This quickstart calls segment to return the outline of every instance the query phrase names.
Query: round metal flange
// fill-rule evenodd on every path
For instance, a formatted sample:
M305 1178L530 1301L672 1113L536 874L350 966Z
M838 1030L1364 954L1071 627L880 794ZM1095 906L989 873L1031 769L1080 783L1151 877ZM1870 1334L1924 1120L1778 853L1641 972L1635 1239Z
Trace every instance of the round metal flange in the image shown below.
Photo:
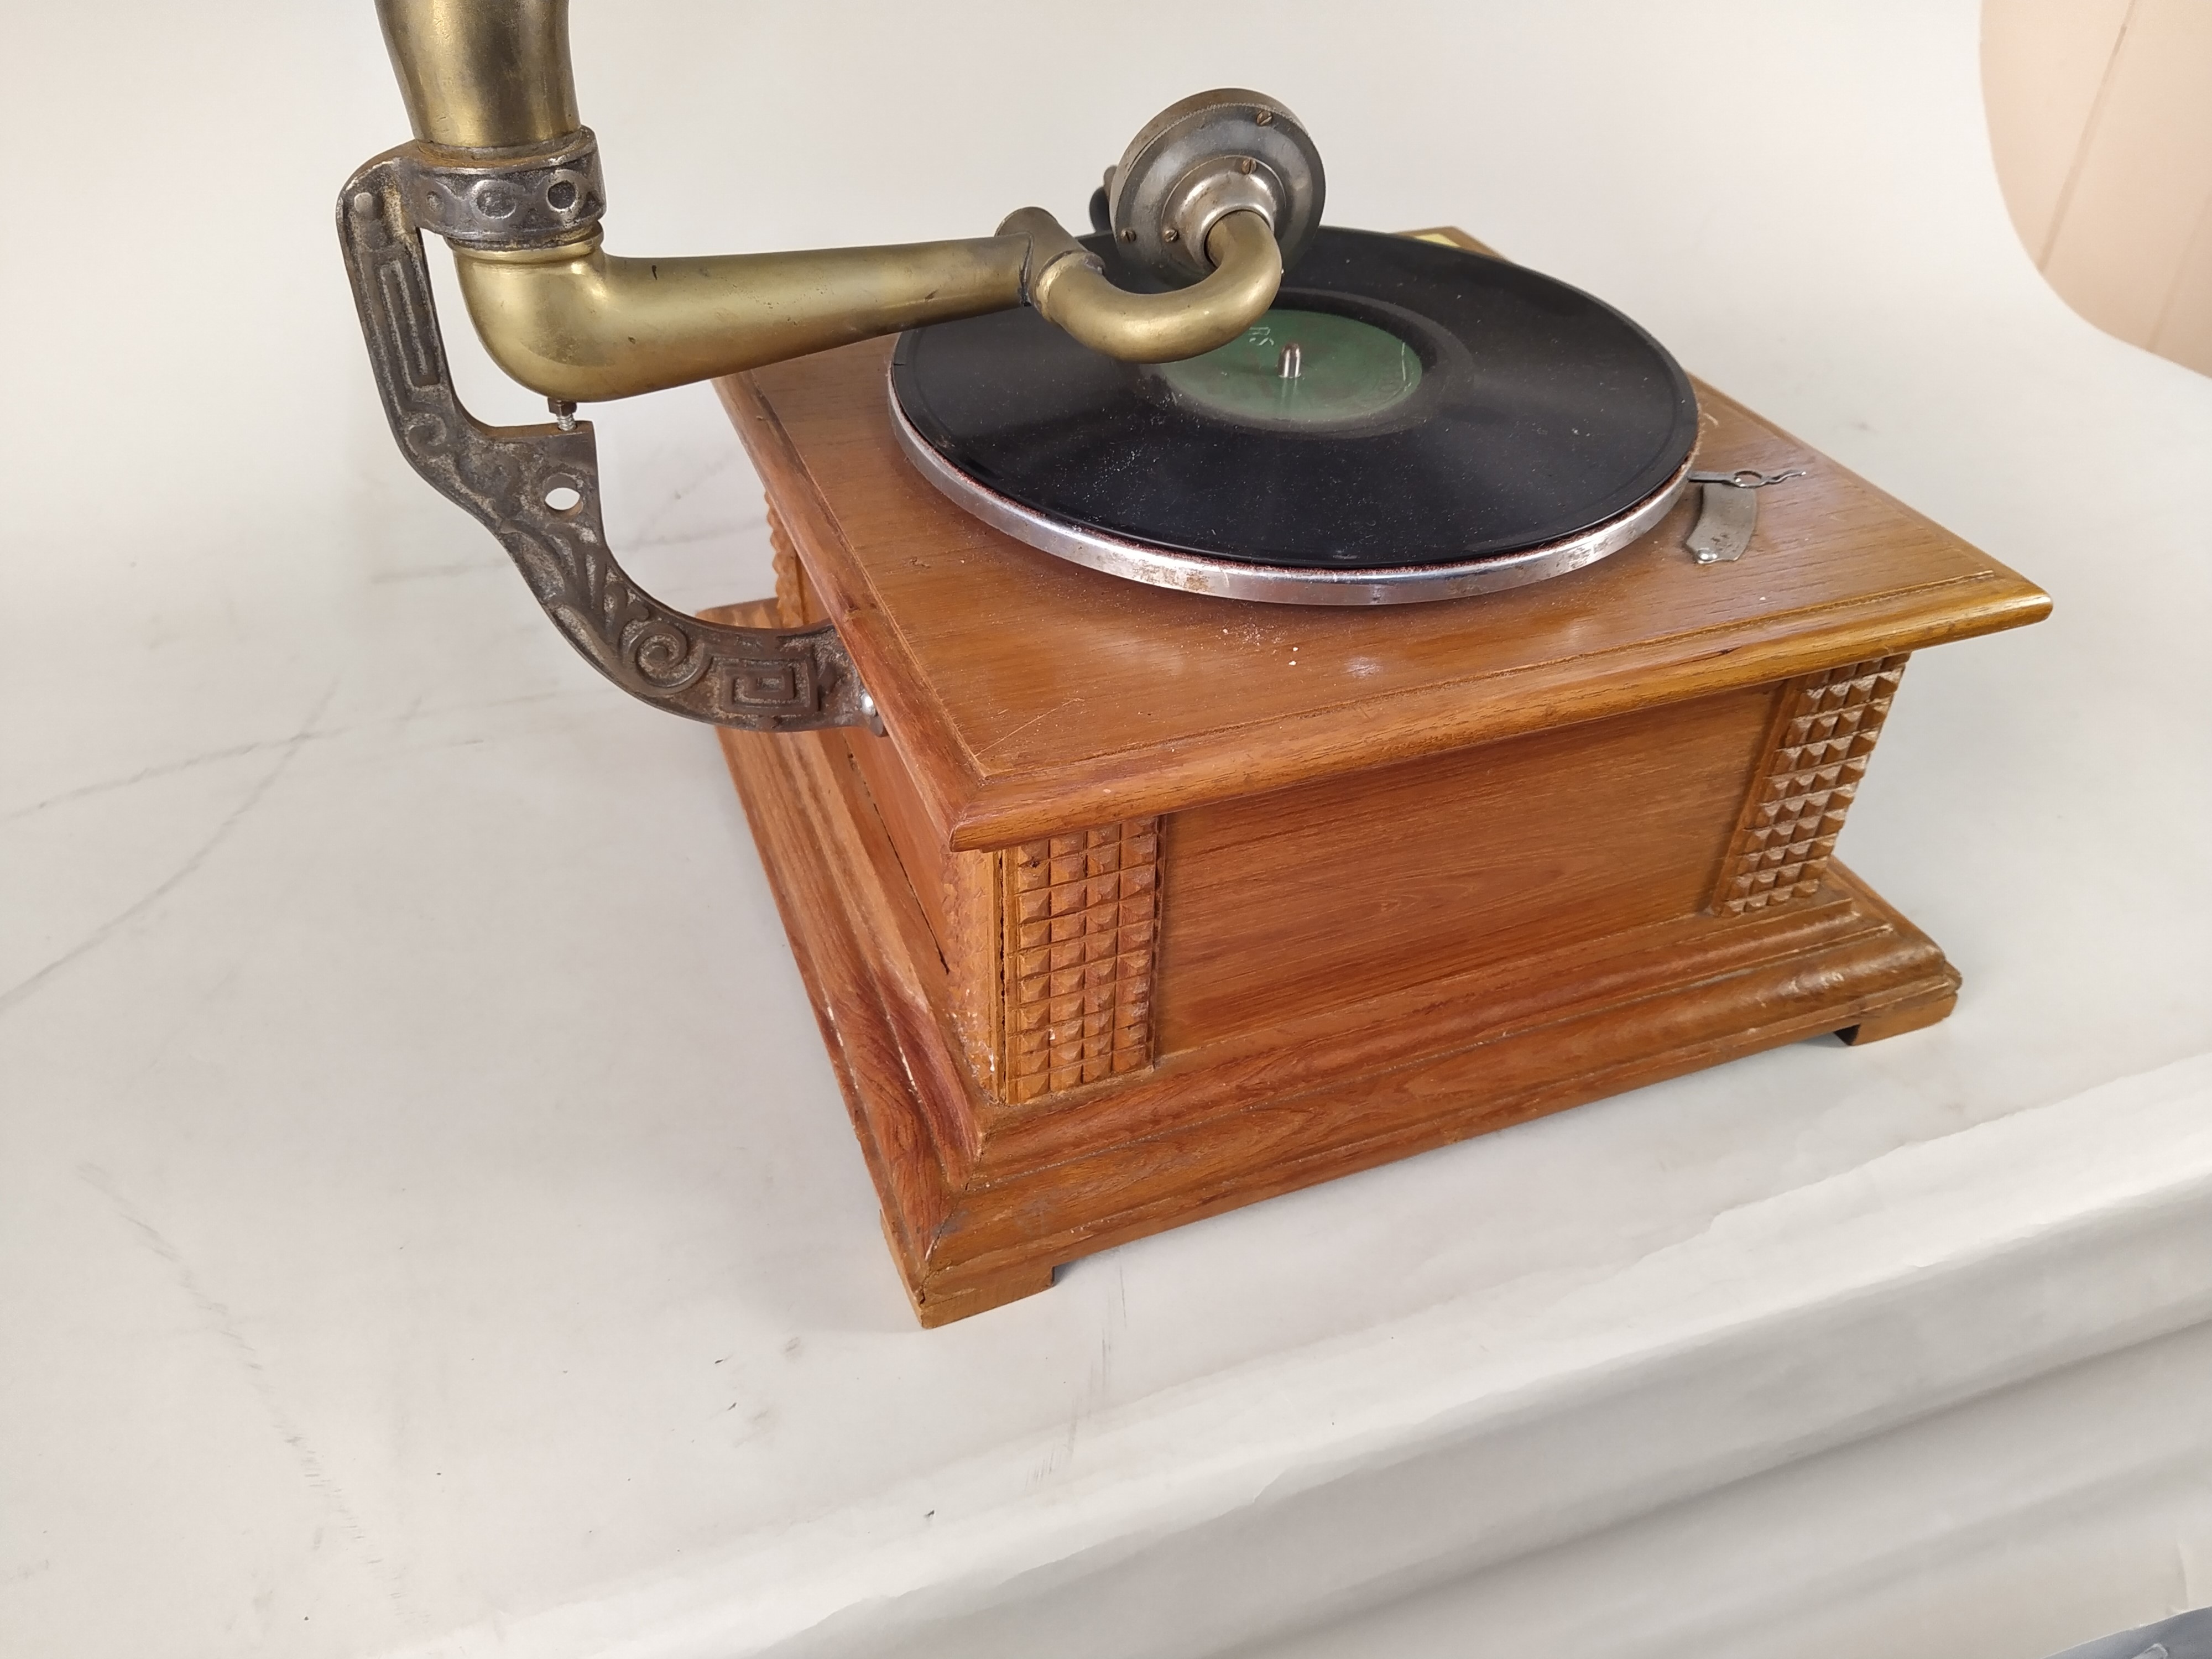
M1319 152L1299 120L1280 102L1245 88L1220 88L1182 100L1158 114L1139 131L1111 174L1108 205L1111 226L1125 256L1165 283L1182 287L1204 277L1212 268L1206 251L1207 234L1224 214L1242 210L1258 211L1271 225L1286 267L1293 264L1322 217L1326 182Z
M1571 536L1506 555L1466 562L1344 570L1255 564L1164 548L1060 520L1006 496L954 466L915 430L892 388L889 400L894 435L910 461L945 495L981 521L1047 553L1125 579L1181 591L1279 604L1335 606L1370 606L1440 600L1518 587L1579 569L1620 550L1653 529L1675 503L1686 484L1692 463L1688 457L1659 489L1616 517Z
M449 151L417 144L403 151L409 207L420 228L470 248L522 249L559 246L586 238L595 230L605 210L605 195L595 135L581 127L556 143L517 154Z

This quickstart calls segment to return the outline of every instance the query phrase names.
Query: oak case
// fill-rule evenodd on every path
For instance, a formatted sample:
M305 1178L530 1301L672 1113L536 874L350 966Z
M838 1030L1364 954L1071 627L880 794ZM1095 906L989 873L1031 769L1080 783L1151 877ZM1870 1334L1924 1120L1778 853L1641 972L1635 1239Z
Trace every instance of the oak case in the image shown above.
M887 733L720 734L884 1206L886 1235L922 1322L935 1325L1047 1287L1059 1262L1260 1198L1826 1030L1864 1041L1922 1027L1950 1012L1960 981L1936 946L1832 859L1833 847L1913 650L2039 619L2050 601L2030 584L1700 384L1700 466L1809 471L1765 495L1759 536L1739 564L1698 568L1682 550L1686 503L1641 542L1577 574L1500 595L1375 611L1263 606L1144 588L1052 560L964 516L912 472L890 436L880 341L731 379L720 390L768 488L779 596L718 620L836 623L884 715Z

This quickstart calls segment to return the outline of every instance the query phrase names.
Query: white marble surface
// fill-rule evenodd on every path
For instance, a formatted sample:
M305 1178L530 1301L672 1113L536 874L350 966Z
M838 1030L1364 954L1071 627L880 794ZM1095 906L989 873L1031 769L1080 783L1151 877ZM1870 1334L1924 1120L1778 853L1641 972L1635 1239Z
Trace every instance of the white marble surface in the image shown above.
M1334 218L1382 226L1452 220L1625 306L1699 372L2049 586L2052 622L1918 658L1844 848L1965 970L1966 994L1946 1025L1860 1052L1807 1043L1197 1225L1076 1265L1050 1294L932 1334L915 1330L877 1235L872 1198L712 738L623 701L560 647L488 539L407 474L377 419L325 217L336 184L401 128L368 9L260 4L137 6L9 16L0 111L30 168L5 290L8 646L0 679L0 1651L46 1655L1116 1654L1777 1651L2031 1655L2212 1597L2212 903L2204 882L2212 383L2097 335L2045 291L2006 226L1979 126L1972 4L1280 8L1262 28L1227 9L1138 5L1106 43L1020 9L579 8L583 104L608 147L616 245L641 251L957 234L1035 198L1074 216L1095 170L1150 111L1194 85L1257 82L1302 111L1329 156ZM694 390L605 413L611 533L641 574L686 604L765 589L754 488L708 396ZM143 169L178 134L252 167L149 192ZM465 387L494 416L527 407L470 357ZM173 259L126 258L116 204Z

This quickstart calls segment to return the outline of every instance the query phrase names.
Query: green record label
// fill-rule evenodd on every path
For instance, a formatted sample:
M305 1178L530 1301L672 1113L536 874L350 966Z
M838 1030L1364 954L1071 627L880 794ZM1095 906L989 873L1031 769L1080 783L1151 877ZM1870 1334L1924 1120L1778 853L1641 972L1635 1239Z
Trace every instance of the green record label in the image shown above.
M1309 310L1271 309L1236 341L1194 358L1159 365L1157 370L1184 400L1238 421L1328 427L1352 422L1387 410L1411 395L1422 378L1421 359L1409 344L1388 331L1350 317Z

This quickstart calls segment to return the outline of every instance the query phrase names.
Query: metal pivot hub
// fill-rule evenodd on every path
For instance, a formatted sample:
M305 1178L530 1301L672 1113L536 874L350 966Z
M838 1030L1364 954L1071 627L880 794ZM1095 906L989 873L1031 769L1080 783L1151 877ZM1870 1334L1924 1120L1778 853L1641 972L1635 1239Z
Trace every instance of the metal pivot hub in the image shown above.
M1214 226L1229 214L1243 210L1256 214L1273 231L1285 268L1293 265L1322 219L1326 182L1318 149L1288 107L1259 92L1226 88L1182 99L1158 115L1139 131L1107 179L1108 210L1114 231L1133 263L1173 286L1189 283L1209 271L1208 238Z
M338 232L378 390L394 436L411 465L433 487L484 524L507 551L545 611L583 655L616 685L656 707L715 725L769 732L881 724L835 628L745 629L707 623L663 605L629 580L605 542L595 439L588 422L493 428L478 422L459 401L445 357L415 206L436 204L441 233L498 238L515 219L550 218L556 234L598 216L596 161L584 150L549 158L510 202L497 169L440 167L409 144L368 162L347 182L337 204Z

